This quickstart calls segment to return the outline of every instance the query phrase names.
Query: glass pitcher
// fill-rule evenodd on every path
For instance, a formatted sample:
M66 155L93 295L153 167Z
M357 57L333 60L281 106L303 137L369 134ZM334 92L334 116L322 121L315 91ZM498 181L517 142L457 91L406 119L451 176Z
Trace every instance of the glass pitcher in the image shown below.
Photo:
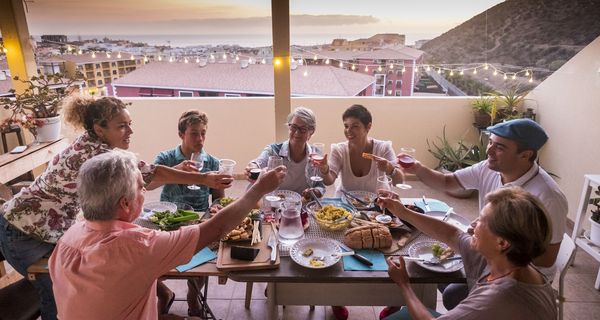
M292 201L286 200L281 203L279 211L279 238L281 242L287 245L292 245L298 240L304 237L304 231L301 219L301 201Z

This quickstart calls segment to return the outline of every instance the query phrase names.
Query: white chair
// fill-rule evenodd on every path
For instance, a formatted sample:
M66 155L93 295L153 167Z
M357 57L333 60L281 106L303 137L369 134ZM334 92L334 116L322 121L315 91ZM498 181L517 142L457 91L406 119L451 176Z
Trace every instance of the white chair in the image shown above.
M565 300L564 293L564 278L567 272L568 268L572 263L575 256L576 245L573 240L565 233L559 250L555 264L559 273L559 285L557 301L558 303L558 319L561 320L563 319L563 304Z

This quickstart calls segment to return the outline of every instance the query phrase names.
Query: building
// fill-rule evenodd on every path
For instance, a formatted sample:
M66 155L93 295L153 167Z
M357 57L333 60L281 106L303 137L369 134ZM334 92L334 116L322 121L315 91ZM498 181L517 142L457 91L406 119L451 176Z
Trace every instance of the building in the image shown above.
M13 96L15 95L8 90L12 89L11 76L9 68L6 60L0 60L0 97L6 97Z
M273 72L273 66L266 64L228 63L210 63L203 66L195 63L170 62L152 62L141 68L134 71L112 83L114 95L120 97L190 97L213 96L238 97L263 96L273 96L274 87ZM370 96L375 77L329 66L297 66L291 73L291 86L292 96Z
M339 39L334 39L330 45L326 47L326 50L335 51L369 51L374 49L383 48L391 46L405 46L405 35L395 33L385 34L377 34L369 38L363 38L355 40Z
M66 35L42 35L41 38L42 42L52 42L63 43L67 43L68 40Z
M311 65L329 65L342 68L360 73L372 75L376 78L372 92L373 96L412 96L414 91L414 87L419 80L420 74L417 67L423 62L423 51L404 46L368 51L325 51L311 52L305 51L293 54L295 59L301 59Z
M64 61L64 66L65 74L70 77L75 77L78 71L85 77L84 93L95 95L112 95L109 84L144 65L144 58L126 53L87 53L79 55L64 55L53 58L53 60L60 59Z
M415 41L415 43L414 48L416 49L420 49L423 45L429 41L431 40L429 39L421 39L423 40L419 40Z

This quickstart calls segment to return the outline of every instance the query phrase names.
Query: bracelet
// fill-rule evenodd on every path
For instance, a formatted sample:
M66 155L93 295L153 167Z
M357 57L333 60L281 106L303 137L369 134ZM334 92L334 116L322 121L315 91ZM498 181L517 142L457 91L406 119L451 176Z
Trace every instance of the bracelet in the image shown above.
M396 167L393 166L391 172L387 175L392 176L393 176L396 170Z

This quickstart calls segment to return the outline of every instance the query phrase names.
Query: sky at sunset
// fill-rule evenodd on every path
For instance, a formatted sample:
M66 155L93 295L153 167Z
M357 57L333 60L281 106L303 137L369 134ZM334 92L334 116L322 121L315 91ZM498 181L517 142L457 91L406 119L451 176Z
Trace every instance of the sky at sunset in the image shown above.
M112 0L92 1L70 0L37 0L29 3L27 17L31 34L104 35L225 35L271 34L270 0L222 0L218 1L196 0ZM396 0L349 1L337 0L290 0L291 22L291 37L308 34L330 35L334 37L354 34L359 35L381 33L397 33L406 34L408 43L421 38L432 38L452 28L502 1L494 0L422 0L418 1Z

